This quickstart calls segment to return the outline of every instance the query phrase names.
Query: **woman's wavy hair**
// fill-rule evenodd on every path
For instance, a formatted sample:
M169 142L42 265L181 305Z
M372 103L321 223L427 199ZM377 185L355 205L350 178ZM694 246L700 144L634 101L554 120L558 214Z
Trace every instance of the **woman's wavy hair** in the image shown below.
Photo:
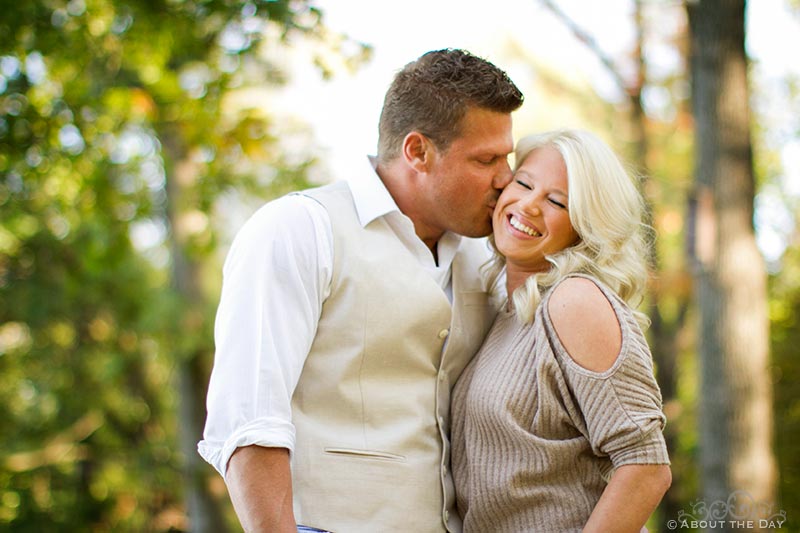
M599 279L623 299L634 311L642 327L648 326L647 316L635 310L642 301L647 281L647 253L652 231L643 222L645 205L636 182L612 150L594 134L580 130L559 130L527 136L518 141L515 152L515 173L532 151L549 145L557 149L565 162L568 181L568 211L571 224L580 237L576 244L546 258L552 265L548 271L532 275L510 297L520 320L526 323L531 322L543 293L563 277L575 273L583 273ZM505 267L505 259L497 250L493 238L489 239L495 255L484 268L489 287L497 286Z

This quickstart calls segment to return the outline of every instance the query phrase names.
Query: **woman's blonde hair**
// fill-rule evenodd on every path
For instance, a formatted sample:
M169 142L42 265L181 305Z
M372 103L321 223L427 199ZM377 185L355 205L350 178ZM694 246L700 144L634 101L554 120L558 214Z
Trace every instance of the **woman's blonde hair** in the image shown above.
M531 322L544 290L552 286L564 276L575 273L585 273L598 279L614 291L633 309L642 325L647 325L647 316L635 310L642 300L647 280L647 254L650 232L643 222L644 202L636 184L613 151L595 135L582 130L558 130L524 137L518 142L515 152L515 173L532 151L549 145L557 149L565 162L568 181L568 211L571 224L580 237L576 244L546 258L553 266L548 271L532 275L510 297L521 321ZM495 247L493 238L490 238L495 257L487 264L486 272L488 284L494 287L505 267L505 260Z

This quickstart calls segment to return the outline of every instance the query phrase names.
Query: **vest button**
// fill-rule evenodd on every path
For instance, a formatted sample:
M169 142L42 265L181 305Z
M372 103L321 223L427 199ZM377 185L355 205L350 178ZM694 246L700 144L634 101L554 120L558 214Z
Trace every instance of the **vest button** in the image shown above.
M438 333L438 337L441 339L445 339L449 334L449 330L446 328L444 329L443 329Z
M445 522L449 521L449 512L450 511L446 510L444 512L444 518Z

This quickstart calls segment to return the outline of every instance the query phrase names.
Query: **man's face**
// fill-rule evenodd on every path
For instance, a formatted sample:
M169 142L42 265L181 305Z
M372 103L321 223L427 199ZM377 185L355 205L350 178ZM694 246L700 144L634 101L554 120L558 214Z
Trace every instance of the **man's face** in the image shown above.
M436 151L426 176L420 201L426 206L422 211L422 222L433 232L451 231L469 237L482 237L491 233L493 211L502 190L511 180L511 171L506 157L514 149L511 128L512 122L510 114L500 113L478 108L470 108L462 120L462 132L445 151Z

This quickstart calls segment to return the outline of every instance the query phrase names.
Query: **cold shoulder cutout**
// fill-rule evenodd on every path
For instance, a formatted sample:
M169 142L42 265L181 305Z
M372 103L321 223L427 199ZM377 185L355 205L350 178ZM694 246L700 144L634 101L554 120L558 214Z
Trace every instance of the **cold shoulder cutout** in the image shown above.
M614 309L606 296L593 280L583 277L568 277L559 283L552 291L547 303L547 309L553 328L566 352L575 363L587 370L600 373L612 368L619 355L622 345L622 334L620 324Z

